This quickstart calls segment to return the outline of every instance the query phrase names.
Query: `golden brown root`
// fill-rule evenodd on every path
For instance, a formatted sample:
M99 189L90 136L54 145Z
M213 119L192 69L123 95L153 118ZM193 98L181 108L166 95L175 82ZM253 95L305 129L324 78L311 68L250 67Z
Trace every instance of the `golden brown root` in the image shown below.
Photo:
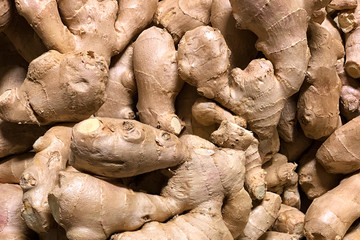
M29 227L38 233L45 233L49 231L53 228L55 223L51 214L48 202L48 195L50 191L55 185L58 180L58 171L65 169L70 152L71 133L72 125L67 126L57 126L53 127L48 131L34 143L34 149L36 153L33 160L29 166L23 173L20 180L20 184L24 192L23 200L24 206L22 210L22 216Z
M299 239L303 237L303 231L305 215L304 213L297 209L284 204L281 204L281 208L280 208L278 216L273 226L272 225L272 230L285 233L291 234L295 234Z
M357 142L360 141L360 130L358 126L360 123L360 117L356 117L335 131L321 146L317 152L316 157L317 161L324 167L327 172L331 173L335 173L346 174L354 172L360 168L360 149L358 146Z
M344 59L342 59L338 61L337 68L338 74L342 82L342 89L340 99L340 110L342 115L349 121L354 118L360 115L360 105L359 101L360 97L360 84L357 80L352 78L345 72L344 65Z
M360 214L359 200L360 198L359 193L360 185L360 176L359 173L342 180L338 186L319 197L314 200L307 211L305 217L305 223L304 232L306 239L312 240L316 239L334 239L339 240L343 238L346 232L354 221L359 218Z
M247 30L240 30L236 28L236 23L234 18L232 15L232 9L229 0L213 0L211 10L211 25L215 28L219 29L225 39L228 46L231 51L230 62L230 68L239 67L243 69L249 64L249 62L255 58L257 54L257 51L255 47L256 37L253 33Z
M287 99L287 100L283 109L281 113L280 119L277 128L278 131L280 139L286 142L294 142L297 131L296 126L297 128L297 122L296 115L297 107L298 95L294 95Z
M164 221L181 212L173 199L142 193L137 193L125 188L116 186L107 182L83 173L69 172L60 172L59 181L49 196L49 202L54 219L67 231L67 236L70 240L101 239L106 239L114 232L139 229L145 223L151 221Z
M208 25L210 21L210 14L212 2L211 0L164 0L159 2L154 18L154 22L159 25L163 26L172 36L175 42L178 42L185 33L200 26Z
M311 54L306 81L301 90L298 102L298 108L297 117L306 137L314 139L318 139L329 136L336 128L339 120L339 100L341 92L341 81L337 74L336 68L337 60L344 56L344 50L341 42L334 38L327 30L317 23L310 23L308 32L309 44Z
M108 117L126 119L135 119L134 105L135 105L136 84L134 76L133 61L133 45L131 45L120 55L114 57L110 67L109 74L109 79L108 83L106 87L106 97L105 102L95 114L95 116L104 117Z
M0 214L0 239L23 240L31 239L31 232L24 221L21 217L22 198L23 194L21 189L18 185L12 184L0 184L0 193L1 191L0 200L1 209Z
M218 145L222 147L231 148L245 152L246 158L246 162L245 187L250 194L254 199L263 199L266 191L265 172L261 167L262 163L258 150L258 142L251 132L243 128L236 124L227 121L223 121L220 126L218 130L212 133L211 137L213 142Z
M173 40L167 31L156 27L152 27L142 32L134 44L134 69L139 98L137 104L137 108L139 112L140 121L147 124L178 135L181 131L183 126L180 120L175 114L175 99L182 87L183 81L178 77L177 68L176 52Z
M299 183L302 189L306 195L309 199L314 199L322 195L339 184L340 176L338 175L331 174L325 171L321 164L317 162L315 156L320 146L320 143L316 143L303 155L299 162L299 167L298 171L299 177Z
M175 135L166 132L141 123L133 120L126 120L106 118L93 118L81 122L74 127L73 132L73 137L71 146L72 152L70 160L70 164L79 170L82 170L109 177L126 177L133 176L159 169L175 166L185 161L187 154L184 147Z
M268 231L259 238L259 240L296 240L300 239L299 236L293 234L281 233L283 232Z
M32 145L36 140L39 137L45 133L46 129L45 127L41 127L34 125L20 125L15 123L11 123L0 120L0 157L4 157L12 154L16 154L24 152L31 149Z
M252 210L249 217L249 220L244 230L244 232L237 240L256 240L268 230L275 221L281 206L281 200L280 196L274 193L267 192L264 198L261 203Z
M214 204L206 204L209 206L200 207L193 210L188 213L176 217L166 223L152 222L144 225L143 229L133 232L125 232L120 234L116 234L111 237L111 240L141 240L152 236L151 239L156 240L161 240L165 239L172 240L200 239L207 240L229 240L234 239L222 220L219 207Z
M1 160L0 163L0 183L20 183L20 179L23 172L26 168L28 168L32 161L34 156L34 153L31 152L18 155L7 157Z
M26 79L20 88L15 88L4 93L0 97L0 116L3 120L20 123L35 123L44 125L56 122L76 122L87 118L98 110L99 107L103 104L105 95L105 86L108 76L108 68L106 63L103 58L96 55L92 52L83 53L67 54L63 55L55 51L50 51L31 62Z

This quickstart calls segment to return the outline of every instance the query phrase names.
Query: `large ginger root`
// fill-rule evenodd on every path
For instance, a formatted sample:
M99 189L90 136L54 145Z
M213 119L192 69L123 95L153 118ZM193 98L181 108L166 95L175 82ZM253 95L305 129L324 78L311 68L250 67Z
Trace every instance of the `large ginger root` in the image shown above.
M268 230L275 221L281 206L281 200L280 196L274 193L270 192L266 192L265 197L259 205L252 209L250 213L249 220L247 223L243 233L236 240L256 240Z
M178 77L177 68L176 52L173 39L167 31L156 27L152 27L142 32L139 36L134 44L134 69L138 93L138 99L137 108L139 112L140 121L147 124L178 135L182 129L182 124L179 119L175 114L175 99L182 87L183 81Z
M1 160L0 163L0 183L20 183L20 179L22 174L26 168L28 168L32 161L34 156L34 153L30 152L22 154L7 157Z
M89 117L93 113L103 104L104 98L105 84L107 83L108 73L107 65L104 59L92 52L71 54L61 54L56 51L49 51L30 63L26 79L20 87L5 91L0 97L0 116L3 120L22 123L47 125L56 122L64 122L79 121Z
M235 18L240 29L249 29L258 36L257 49L262 51L270 61L261 59L253 60L244 71L237 68L232 71L229 80L229 62L230 52L221 33L209 27L200 27L186 33L178 45L179 75L188 83L197 87L199 93L208 98L215 100L236 114L246 119L249 127L259 138L261 155L268 159L278 151L279 145L276 127L287 98L298 91L304 79L309 57L306 36L308 21L314 10L325 6L330 1L311 2L300 0L284 5L283 1L277 0L269 3L264 1L259 2L240 0L231 1ZM278 11L278 4L282 4L282 11Z
M277 153L273 157L270 161L264 164L263 167L266 173L266 177L265 178L268 190L283 195L283 200L284 204L294 207L299 208L300 206L300 196L298 190L298 175L295 171L297 164L293 163L288 163L287 159L284 155Z
M337 127L339 119L339 100L341 92L341 81L337 74L336 68L337 60L343 56L344 52L342 43L333 37L327 30L317 23L309 24L308 38L311 56L307 73L306 81L302 87L298 102L298 108L297 117L306 137L314 139L318 139L329 136Z
M306 195L308 199L314 199L322 195L339 184L340 179L340 175L331 174L325 171L325 169L317 161L315 157L316 153L320 147L320 143L315 143L301 158L299 162L298 175L299 173L299 183L303 191Z
M343 180L338 186L319 197L314 200L307 211L305 217L305 222L304 233L307 239L311 240L316 239L342 239L353 222L360 217L359 204L360 174L358 173Z
M0 193L1 191L0 200L1 209L0 212L0 239L22 240L26 240L31 239L31 231L26 225L24 221L21 217L22 198L23 194L22 190L18 185L12 184L0 184Z
M157 129L133 120L126 120L106 118L93 118L81 122L74 126L71 147L72 151L69 163L78 170L91 172L103 176L120 178L138 175L147 172L170 167L175 166L185 161L187 157L187 153L180 141L175 135ZM128 148L128 152L123 150Z
M200 26L208 25L210 21L210 15L211 7L213 0L164 0L159 2L154 18L154 22L159 25L163 26L172 36L176 44L186 32Z
M104 104L100 108L95 114L95 116L104 117L108 117L126 119L134 119L135 117L134 107L135 103L134 97L137 91L135 79L134 75L133 62L133 45L130 45L122 54L117 56L113 57L109 71L109 76L108 83L106 87L106 98Z
M360 117L356 117L335 131L321 146L317 152L316 157L317 161L324 167L327 172L332 173L346 174L354 172L360 169L360 163L359 159L360 153L360 148L358 147L358 143L360 136L360 128L358 127L360 123Z
M187 153L187 160L173 170L174 174L162 190L160 196L141 193L135 193L125 188L119 187L82 173L62 172L60 176L60 182L49 196L51 208L57 222L66 229L68 239L105 239L111 234L117 231L125 231L136 230L148 221L164 221L178 214L189 212L163 224L153 223L158 231L162 228L165 232L178 231L176 225L180 220L190 222L194 221L193 227L197 228L197 222L207 225L216 226L215 235L209 235L209 239L231 239L231 234L235 237L240 234L248 217L251 206L251 200L247 192L241 192L243 188L245 168L245 155L231 149L218 149L209 142L192 135L186 135L181 138L181 142L184 146L183 151ZM123 234L135 239L144 239L144 236L148 236L147 227L137 232ZM109 119L108 124L112 123L113 135L117 136L115 126L125 124L136 124L134 122ZM109 148L103 158L108 159L117 149ZM174 156L169 155L155 161L158 165ZM125 152L129 152L134 148L130 145L124 145L121 149ZM196 233L202 235L204 231L200 224ZM100 218L93 211L101 212L101 221L93 220ZM180 223L179 228L183 229L190 225ZM163 133L160 129L153 129L154 132ZM112 176L111 168L109 169L108 176ZM86 199L88 204L79 204ZM113 208L106 208L107 204L111 204ZM154 167L143 165L149 170ZM88 120L75 127L81 127ZM142 155L147 158L147 151ZM194 220L200 217L203 221ZM106 119L101 119L103 125ZM223 218L220 217L223 208ZM107 218L111 212L111 219ZM150 132L149 128L143 131ZM152 143L148 142L150 148Z
M236 124L227 121L223 121L220 126L218 130L212 133L211 137L213 142L218 145L222 147L231 148L245 152L246 160L245 166L246 170L245 177L245 187L252 197L259 200L265 198L266 189L265 172L262 168L262 161L259 154L258 149L258 141L251 132L243 128Z
M55 222L51 214L48 202L48 195L58 180L58 171L65 169L70 152L71 130L72 125L59 126L52 127L52 128L46 132L44 136L40 137L34 144L34 149L36 153L33 160L28 168L26 168L21 177L20 184L24 192L23 200L24 206L22 211L22 215L27 225L37 233L45 235L51 230L49 229L56 227Z
M277 218L274 223L272 227L272 230L279 232L291 234L296 235L297 239L301 239L303 237L303 233L305 214L303 213L299 210L295 208L288 206L284 204L281 204L281 207L278 214Z
M255 47L256 37L253 33L247 30L241 30L236 28L236 23L234 18L232 14L232 10L231 5L229 0L213 0L212 2L210 22L213 27L219 29L224 37L229 48L231 52L230 61L230 68L239 67L243 69L247 66L249 62L255 58L257 54L257 51Z

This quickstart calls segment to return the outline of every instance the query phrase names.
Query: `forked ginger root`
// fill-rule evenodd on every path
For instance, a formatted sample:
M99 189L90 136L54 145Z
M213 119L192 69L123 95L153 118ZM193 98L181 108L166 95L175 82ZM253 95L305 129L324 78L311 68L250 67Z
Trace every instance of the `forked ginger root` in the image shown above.
M168 229L164 232L183 234L188 224L175 225L180 221L196 221L193 225L196 229L196 235L207 235L209 239L230 239L239 235L247 221L251 206L250 196L246 192L242 193L245 169L245 155L231 149L218 149L210 142L192 135L186 135L180 139L184 150L187 154L187 160L174 169L174 174L162 190L160 196L141 193L135 193L125 188L115 186L85 174L80 173L62 172L60 178L60 182L49 196L51 208L57 222L66 229L68 239L105 239L114 232L136 230L149 221L164 221L178 214L185 213L163 224L152 223L138 231L120 234L119 238L127 236L132 239L144 239L154 227L159 230ZM112 125L113 132L107 132L108 136L119 136L120 125L133 125L132 132L140 130L138 124L134 122L111 119L92 119L102 124ZM112 148L107 150L107 154L100 159L92 159L93 163L109 158L116 149ZM93 210L102 212L101 216L106 216L106 220L94 221ZM165 155L156 161L156 165L161 165L163 161L167 162L171 155ZM128 153L134 148L130 145L124 145L121 150ZM207 225L217 227L215 233L205 231ZM151 171L154 167L144 165L142 171ZM113 176L113 171L109 167L109 171L104 171L104 175ZM89 120L81 123L76 128L85 127ZM160 130L152 129L158 135L164 133ZM227 206L231 206L237 213L233 214ZM102 140L95 135L93 141L97 142ZM114 208L117 214L111 214L112 218L108 220L109 212L114 213ZM132 203L138 214L134 214L134 209L128 205ZM107 202L112 204L113 208L106 208ZM154 146L152 142L146 142L144 146L148 143L150 148ZM87 204L78 204L88 198ZM225 209L221 218L221 208ZM150 132L150 129L143 129L144 132ZM73 188L77 188L75 197ZM142 155L147 158L147 151ZM200 218L204 221L193 220ZM90 158L92 153L87 152ZM76 205L76 208L69 207ZM162 236L162 232L158 233Z
M40 235L47 235L56 225L51 214L48 202L48 195L58 180L58 172L65 169L70 152L71 130L72 125L61 125L53 127L48 131L34 143L34 149L36 153L33 160L29 166L23 173L20 180L20 184L24 192L23 200L24 206L21 214L28 226Z
M175 99L183 85L183 81L178 77L177 68L176 52L174 42L170 35L166 30L155 27L151 27L140 34L134 44L134 70L139 97L138 98L137 108L139 112L140 121L144 123L178 135L181 131L183 126L180 120L175 113Z
M338 186L319 197L314 200L307 211L305 217L305 223L304 232L306 239L310 240L325 239L342 239L353 222L360 217L359 204L360 174L358 173L343 179Z

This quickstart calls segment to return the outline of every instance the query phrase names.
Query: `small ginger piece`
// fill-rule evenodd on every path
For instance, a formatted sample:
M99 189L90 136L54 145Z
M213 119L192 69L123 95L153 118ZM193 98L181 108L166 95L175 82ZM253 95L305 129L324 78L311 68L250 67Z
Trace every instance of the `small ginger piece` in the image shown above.
M306 195L308 199L314 199L322 195L339 184L340 176L338 175L328 173L316 159L315 156L320 146L320 143L315 143L301 158L299 162L298 175L299 173L299 183L303 191Z
M328 7L329 7L336 10L340 10L353 9L357 7L357 0L333 0L329 3Z
M319 162L324 168L327 172L335 174L346 174L354 172L360 169L360 148L358 147L358 143L360 140L360 128L358 127L360 123L360 117L356 117L339 128L335 132L321 145L316 154L316 158Z
M51 214L48 202L48 195L58 180L58 172L65 169L70 152L71 130L72 125L66 125L62 126L58 125L51 128L41 137L35 142L33 146L36 153L31 163L28 168L26 168L21 177L20 184L24 192L23 201L24 207L21 214L28 226L41 235L46 235L50 230L56 226L53 218Z
M279 232L286 233L294 235L296 235L297 239L301 239L303 237L303 233L305 214L296 208L283 204L281 204L281 207L279 211L278 216L272 227L272 230Z
M15 183L19 184L20 183L20 179L23 172L26 168L28 168L32 161L35 154L31 152L30 152L22 154L9 156L5 158L0 161L0 183Z
M325 239L342 239L353 222L360 217L359 204L360 174L358 173L343 179L338 186L319 197L314 200L307 211L305 217L305 221L304 232L306 239L310 240Z
M266 232L271 226L275 221L278 215L281 205L281 200L280 196L274 193L270 192L266 192L265 198L263 199L261 203L253 208L250 213L249 220L245 227L244 231L237 240L256 240Z
M171 36L166 30L155 27L151 27L140 34L134 44L134 70L138 92L138 100L137 107L139 114L140 121L144 123L178 135L181 131L183 127L181 121L175 113L175 99L183 85L183 81L178 77L176 53L174 42Z
M249 62L255 58L257 54L257 51L255 47L256 38L255 34L247 30L241 30L236 28L236 22L232 14L232 10L231 5L229 0L213 0L212 2L210 22L213 27L219 29L224 37L229 48L231 52L230 61L230 68L239 67L243 69L249 64Z
M263 169L265 170L266 174L265 180L269 191L275 192L275 193L283 195L283 200L284 204L294 207L299 208L300 206L300 196L298 190L298 175L295 171L297 164L293 163L288 163L286 156L278 153L273 156L271 160L263 165Z
M95 116L104 117L108 117L126 119L135 119L134 105L135 105L134 101L135 95L137 91L135 79L134 75L133 62L133 45L129 45L126 49L122 54L114 57L113 58L110 66L108 83L106 87L106 96L104 104L100 108L95 114Z
M245 187L252 197L252 198L261 200L265 197L266 189L265 172L262 168L262 161L259 154L258 149L258 141L253 135L253 133L243 128L236 124L227 121L223 121L220 126L218 130L212 133L211 137L213 142L218 145L222 147L230 148L245 152L246 160L245 169L246 167L245 180Z
M18 240L22 240L33 239L32 237L34 237L24 221L21 217L22 199L23 193L19 185L11 184L0 184L0 193L1 191L0 200L1 209L0 212L0 239Z
M341 92L341 81L337 74L336 68L337 60L344 55L342 43L333 37L327 30L317 23L310 23L308 38L311 55L306 80L300 91L297 116L300 124L306 137L313 139L318 139L329 136L337 127L339 118L339 100Z
M158 25L163 26L171 35L176 43L177 43L186 32L200 26L208 25L210 21L210 15L212 0L164 0L159 2L154 18L154 22Z

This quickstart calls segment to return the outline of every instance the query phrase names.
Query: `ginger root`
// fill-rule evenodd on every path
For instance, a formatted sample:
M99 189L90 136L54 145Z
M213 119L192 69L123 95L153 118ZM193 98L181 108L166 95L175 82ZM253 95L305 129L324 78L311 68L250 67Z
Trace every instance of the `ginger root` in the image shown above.
M25 169L27 169L31 163L35 154L31 152L26 153L17 155L9 156L5 158L0 161L0 183L15 183L19 184L21 176Z

